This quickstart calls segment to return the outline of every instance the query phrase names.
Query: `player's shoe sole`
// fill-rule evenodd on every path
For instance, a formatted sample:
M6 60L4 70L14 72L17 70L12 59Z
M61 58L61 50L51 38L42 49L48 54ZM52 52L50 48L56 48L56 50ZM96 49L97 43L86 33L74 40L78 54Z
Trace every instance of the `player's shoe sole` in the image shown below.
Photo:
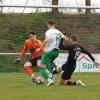
M77 84L85 87L86 86L80 79L79 81L78 79Z

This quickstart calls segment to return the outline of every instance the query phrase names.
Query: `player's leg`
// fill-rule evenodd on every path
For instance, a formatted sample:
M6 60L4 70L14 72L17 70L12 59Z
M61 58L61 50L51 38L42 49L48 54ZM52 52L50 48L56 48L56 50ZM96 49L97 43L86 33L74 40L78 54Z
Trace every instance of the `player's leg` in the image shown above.
M55 78L55 74L57 74L58 73L56 69L54 69L52 73L50 72L46 66L45 65L45 70L51 79L54 80ZM40 66L41 60L38 60L37 63L38 66ZM42 68L41 71L43 74L44 72ZM46 77L46 80L47 78L44 74L44 77ZM42 64L41 63L41 65L42 65ZM44 67L44 66L43 65L43 67ZM42 72L42 71L43 71L43 72Z
M53 74L57 74L57 71L56 66L54 62L54 60L58 57L59 53L59 50L57 49L53 49L55 50L50 51L47 56L48 56L47 63L48 61L47 65L49 72L51 72L49 76L51 77L55 75Z
M40 62L41 56L40 56L38 57L37 57L33 59L30 60L31 63L33 68L36 67L37 67L37 63ZM33 83L35 83L36 77L33 77L32 80ZM35 75L34 72L33 74Z
M60 73L62 71L63 71L62 67L55 65L56 66L53 71L52 74L53 75Z
M37 66L40 66L41 62L41 59L38 59L37 62ZM45 70L49 75L50 73L47 67L45 65Z
M56 66L55 64L54 61L58 57L59 54L59 50L58 49L55 49L49 52L48 55L49 59L48 59L48 63L49 63L47 67L48 67L48 70L51 72L56 74L57 71L56 71ZM55 70L54 69L55 69ZM54 72L53 72L54 71Z
M54 67L54 63L53 62L58 55L59 54L59 50L55 50L48 52L44 53L44 54L41 59L41 62L39 66L41 67L41 72L44 77L44 78L48 80L48 85L52 83L53 82L50 78L48 74L45 70L47 67L49 71L52 72ZM57 53L57 51L58 51L58 52Z
M76 67L76 65L70 64L66 63L68 64L64 64L62 68L64 71L62 74L60 82L60 85L78 85L85 86L85 85L81 80L75 81L70 81L68 80L72 78L71 77ZM68 67L69 66L71 67ZM66 80L67 80L67 81L66 82Z
M52 51L48 53L48 59L47 63L48 61L47 65L48 69L51 73L49 74L49 77L53 82L55 78L55 76L54 74L51 74L56 71L54 71L55 66L54 61L58 56L59 54L59 50L57 49L56 49L52 50ZM49 81L47 85L49 86L50 82L49 84Z
M64 77L64 73L63 73L60 81L60 85L78 85L85 86L85 85L81 80L75 81L70 81L65 75ZM66 73L66 75L67 75L67 74ZM67 81L66 82L66 80L67 80Z
M33 78L35 77L35 75L31 67L32 66L31 62L26 62L24 65L24 69L27 73L29 75Z
M46 56L47 56L47 53L44 53L44 55L42 56L41 61L40 63L37 63L40 68L40 70L43 77L46 79L48 79L49 78L49 75L48 74L47 71L46 71L47 65L46 62L47 62ZM41 62L43 62L41 63ZM42 63L44 63L42 64ZM39 61L38 62L39 62Z
M47 80L49 84L46 85L48 86L53 84L53 82L49 76L49 75L46 70L46 65L42 64L40 64L40 68L41 66L40 70L43 77Z
M24 65L24 68L27 73L31 76L33 84L35 81L36 77L33 70L32 71L32 67L37 66L37 61L39 58L38 56L37 58L31 59L30 62L26 62Z
M42 56L42 58L41 58L41 62L39 60L37 64L40 67L40 70L43 77L46 79L48 79L49 78L49 76L46 70L47 67L47 60L46 57L47 57L47 53L44 53L44 55ZM41 62L43 62L41 63ZM42 64L42 63L44 63Z
M60 81L60 85L77 85L77 82L75 81L70 81L66 79L68 78L64 78L63 74ZM67 81L66 82L66 80L67 80Z
M64 72L62 74L60 82L60 85L76 85L76 81L69 81L70 78L71 80L71 75L72 75L75 69L75 67L67 62L67 63L62 66L62 68ZM67 81L66 82L66 80L67 80Z

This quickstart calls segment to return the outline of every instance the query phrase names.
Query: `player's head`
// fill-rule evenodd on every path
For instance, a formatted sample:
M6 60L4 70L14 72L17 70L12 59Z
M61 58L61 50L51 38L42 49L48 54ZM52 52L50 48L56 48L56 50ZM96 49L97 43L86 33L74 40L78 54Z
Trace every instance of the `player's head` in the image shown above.
M79 42L79 39L77 34L74 34L70 36L70 41L71 43L78 42Z
M55 25L55 21L53 20L49 20L48 23L48 28L53 28Z
M33 32L28 33L30 34L30 39L32 40L36 39L36 34L37 33Z

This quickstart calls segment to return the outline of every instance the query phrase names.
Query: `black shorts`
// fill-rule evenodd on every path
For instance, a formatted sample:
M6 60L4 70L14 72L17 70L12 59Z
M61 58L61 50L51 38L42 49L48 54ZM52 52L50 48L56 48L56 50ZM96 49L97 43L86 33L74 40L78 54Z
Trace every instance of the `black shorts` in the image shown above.
M41 56L37 57L33 59L30 60L30 61L32 65L32 67L38 66L37 65L37 61L41 59Z
M62 66L62 68L64 72L62 74L61 79L67 80L71 79L71 75L72 75L76 67L76 64L72 63L74 64L67 62Z

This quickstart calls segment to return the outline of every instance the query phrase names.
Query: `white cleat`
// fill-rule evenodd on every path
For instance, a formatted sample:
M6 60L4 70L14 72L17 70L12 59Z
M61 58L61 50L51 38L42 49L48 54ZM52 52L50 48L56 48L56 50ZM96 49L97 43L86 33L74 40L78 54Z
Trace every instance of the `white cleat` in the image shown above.
M76 85L80 85L85 87L86 85L80 80L79 79L76 83L78 84Z
M48 81L49 82L45 85L48 86L55 84L54 83L54 81L49 78Z
M55 79L55 75L51 75L53 74L51 73L50 72L49 77L53 82Z

